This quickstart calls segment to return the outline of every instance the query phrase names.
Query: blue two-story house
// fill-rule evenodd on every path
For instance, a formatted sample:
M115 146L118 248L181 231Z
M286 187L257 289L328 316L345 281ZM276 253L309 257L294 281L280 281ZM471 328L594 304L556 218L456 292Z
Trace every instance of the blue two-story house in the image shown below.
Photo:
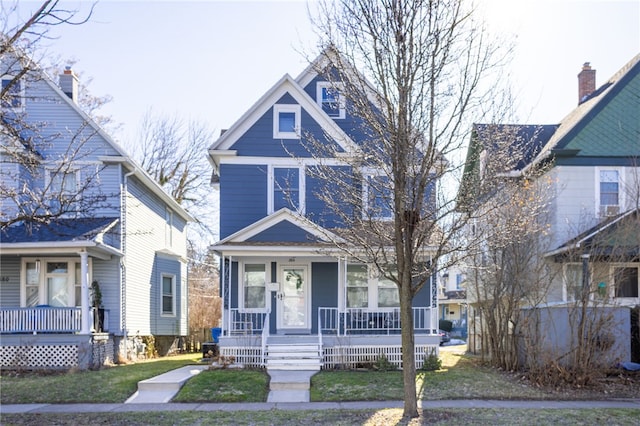
M340 92L342 84L327 76L336 76L329 52L325 51L295 79L286 74L210 147L209 155L214 168L213 182L220 190L220 240L212 246L221 258L221 294L224 304L220 350L223 355L235 356L237 362L274 368L294 368L315 369L354 365L374 361L382 352L397 365L402 365L398 290L395 283L379 274L374 266L349 255L337 242L343 243L343 223L333 207L329 209L320 193L327 183L314 171L316 167L346 167L339 158L351 155L364 148L365 133L360 120L350 114L350 102ZM415 298L413 310L417 364L421 365L425 352L438 347L436 286L434 277ZM358 171L362 181L354 181L355 191L367 191L372 178L379 174L365 165ZM328 159L322 149L312 149L313 141L331 144L332 157ZM376 220L389 221L389 214ZM364 195L356 199L372 200Z
M4 93L0 109L0 204L0 339L0 366L24 368L81 368L98 367L104 363L135 359L145 353L144 339L152 339L161 354L188 332L186 236L187 223L194 219L152 179L78 104L78 79L71 69L65 70L57 83L28 59L18 54L12 58L6 52L0 63L0 76Z

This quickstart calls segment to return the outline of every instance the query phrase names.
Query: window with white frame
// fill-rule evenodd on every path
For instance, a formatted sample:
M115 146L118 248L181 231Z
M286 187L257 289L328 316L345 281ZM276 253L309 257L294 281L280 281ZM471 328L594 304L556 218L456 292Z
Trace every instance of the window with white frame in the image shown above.
M618 214L620 211L620 171L613 169L601 169L599 172L599 181L598 185L599 195L599 213L601 217L613 216Z
M59 307L81 306L81 262L79 258L24 258L22 263L21 298L21 306L32 307L39 305L47 305ZM91 259L89 259L89 277L91 274Z
M345 118L345 103L344 98L341 94L341 86L342 85L328 82L318 82L316 86L316 97L317 103L322 107L323 111L333 118L341 119Z
M349 264L347 267L347 308L367 308L369 305L369 293L368 289L369 287L367 266L360 264Z
M388 221L393 219L393 196L390 179L387 175L371 174L365 175L363 186L363 198L365 205L363 209L363 218L369 218L377 220Z
M632 264L622 265L613 267L613 279L615 291L615 297L620 298L639 298L639 289L640 285L639 278L639 274L640 266Z
M382 308L394 308L400 306L398 288L395 282L383 276L369 273L370 265L358 264L347 264L347 297L346 304L347 308L367 308L371 309Z
M24 88L22 80L9 76L4 76L1 81L2 87L2 92L6 91L5 95L3 96L1 104L2 108L22 109L24 106Z
M162 274L162 284L161 305L161 309L162 315L168 316L175 315L175 275L167 274Z
M300 139L301 117L301 109L300 105L294 104L276 104L273 108L273 137L277 139Z
M266 307L266 264L251 264L247 263L244 264L243 277L243 284L244 306L245 309L262 309Z
M305 206L304 196L305 190L305 175L303 167L279 167L273 166L269 168L269 184L268 201L269 203L268 210L270 214L282 208L286 208L303 213Z

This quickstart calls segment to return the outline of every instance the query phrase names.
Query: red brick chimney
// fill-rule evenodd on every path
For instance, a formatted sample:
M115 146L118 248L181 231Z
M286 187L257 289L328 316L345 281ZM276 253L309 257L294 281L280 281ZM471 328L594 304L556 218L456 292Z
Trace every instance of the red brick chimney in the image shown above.
M595 91L596 87L596 70L592 69L589 62L585 62L580 73L578 74L579 90L579 99L578 104L582 103L586 97Z

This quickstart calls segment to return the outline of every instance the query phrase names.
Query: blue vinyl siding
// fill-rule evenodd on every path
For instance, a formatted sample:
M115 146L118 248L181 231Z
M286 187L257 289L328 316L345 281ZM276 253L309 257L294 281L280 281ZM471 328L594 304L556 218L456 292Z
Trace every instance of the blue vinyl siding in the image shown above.
M226 165L222 164L220 170L220 237L224 238L266 216L267 212L267 165Z
M249 242L308 242L317 241L317 238L301 229L297 225L285 220L248 239Z
M341 227L344 225L336 214L327 207L321 197L322 194L341 194L338 188L331 187L339 184L338 180L327 182L315 176L315 172L311 169L306 178L306 215L309 219L326 228L332 228ZM352 211L352 206L344 202L342 212L348 216ZM343 167L343 171L347 171L349 168Z
M311 264L312 306L312 333L317 333L317 313L319 307L337 307L338 295L338 266L337 262L315 262Z

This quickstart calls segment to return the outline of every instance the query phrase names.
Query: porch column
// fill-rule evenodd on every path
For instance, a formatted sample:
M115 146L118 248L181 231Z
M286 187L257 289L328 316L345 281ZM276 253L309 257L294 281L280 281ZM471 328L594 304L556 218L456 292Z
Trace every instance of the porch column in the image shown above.
M88 275L88 253L85 251L79 253L81 260L81 329L80 334L90 334L90 314L89 310L90 306L89 298Z

